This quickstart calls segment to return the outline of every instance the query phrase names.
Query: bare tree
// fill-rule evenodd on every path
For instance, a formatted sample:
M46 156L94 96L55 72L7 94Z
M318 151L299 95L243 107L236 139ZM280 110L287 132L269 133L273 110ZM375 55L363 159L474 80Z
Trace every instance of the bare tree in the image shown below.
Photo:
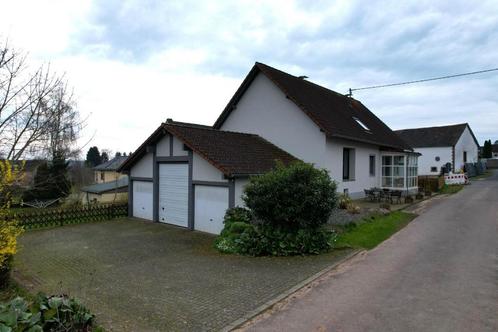
M49 65L42 66L31 72L26 60L26 55L10 48L7 41L0 49L0 157L14 161L30 156L40 156L53 157L54 152L63 153L66 158L72 153L70 147L74 144L81 126L72 98L72 93L68 92L67 84L62 76L58 76L51 72Z

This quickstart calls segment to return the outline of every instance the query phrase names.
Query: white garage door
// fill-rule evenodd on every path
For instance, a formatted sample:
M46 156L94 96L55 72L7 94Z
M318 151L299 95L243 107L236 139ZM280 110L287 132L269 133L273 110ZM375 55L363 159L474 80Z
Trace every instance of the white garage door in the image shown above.
M159 222L163 222L185 227L188 227L188 164L182 163L174 163L170 164L159 164Z
M219 234L223 228L223 221L225 213L228 208L228 187L220 187L197 185L195 187L195 214L194 229L214 234Z
M133 181L133 216L144 219L153 220L153 187L152 182L138 181Z

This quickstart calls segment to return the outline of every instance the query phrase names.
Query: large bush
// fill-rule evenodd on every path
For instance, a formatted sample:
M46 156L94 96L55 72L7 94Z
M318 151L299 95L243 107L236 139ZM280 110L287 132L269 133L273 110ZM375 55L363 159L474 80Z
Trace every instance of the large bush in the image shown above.
M48 297L40 292L31 303L19 297L16 298L7 303L0 304L0 331L27 331L31 332L46 331L69 331L82 332L91 331L94 323L94 315L76 299L63 296L54 296Z
M286 167L279 165L275 170L263 175L252 178L245 189L244 201L249 209L241 208L229 209L225 215L224 228L221 234L217 239L215 245L217 249L223 252L257 256L266 255L284 256L306 254L317 254L330 250L335 240L335 233L323 228L336 204L335 184L324 170L315 169L312 165L303 163L296 163Z
M245 194L243 198L248 208L253 212L255 217L265 224L281 228L286 228L295 230L305 228L317 228L326 223L336 204L336 185L330 178L326 170L314 168L311 164L296 162L287 167L280 164L276 169L260 176L252 177L245 189Z

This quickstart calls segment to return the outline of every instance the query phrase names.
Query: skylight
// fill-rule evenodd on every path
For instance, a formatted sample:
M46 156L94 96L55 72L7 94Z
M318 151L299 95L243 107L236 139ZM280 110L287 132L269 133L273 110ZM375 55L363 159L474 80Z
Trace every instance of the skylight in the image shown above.
M364 130L369 131L371 130L361 121L357 118L355 117L353 117L353 118Z

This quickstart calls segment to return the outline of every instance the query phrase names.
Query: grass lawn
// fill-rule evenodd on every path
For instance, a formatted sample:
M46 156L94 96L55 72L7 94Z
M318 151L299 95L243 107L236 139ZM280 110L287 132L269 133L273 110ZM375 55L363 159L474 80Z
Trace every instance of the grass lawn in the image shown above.
M400 211L396 211L385 215L370 216L367 221L356 226L348 226L344 228L342 233L339 234L335 247L338 248L344 248L348 247L357 248L372 249L385 240L404 227L412 220L417 216L417 215Z
M463 189L464 185L459 184L455 184L453 185L445 185L440 191L441 194L454 194L458 192Z

